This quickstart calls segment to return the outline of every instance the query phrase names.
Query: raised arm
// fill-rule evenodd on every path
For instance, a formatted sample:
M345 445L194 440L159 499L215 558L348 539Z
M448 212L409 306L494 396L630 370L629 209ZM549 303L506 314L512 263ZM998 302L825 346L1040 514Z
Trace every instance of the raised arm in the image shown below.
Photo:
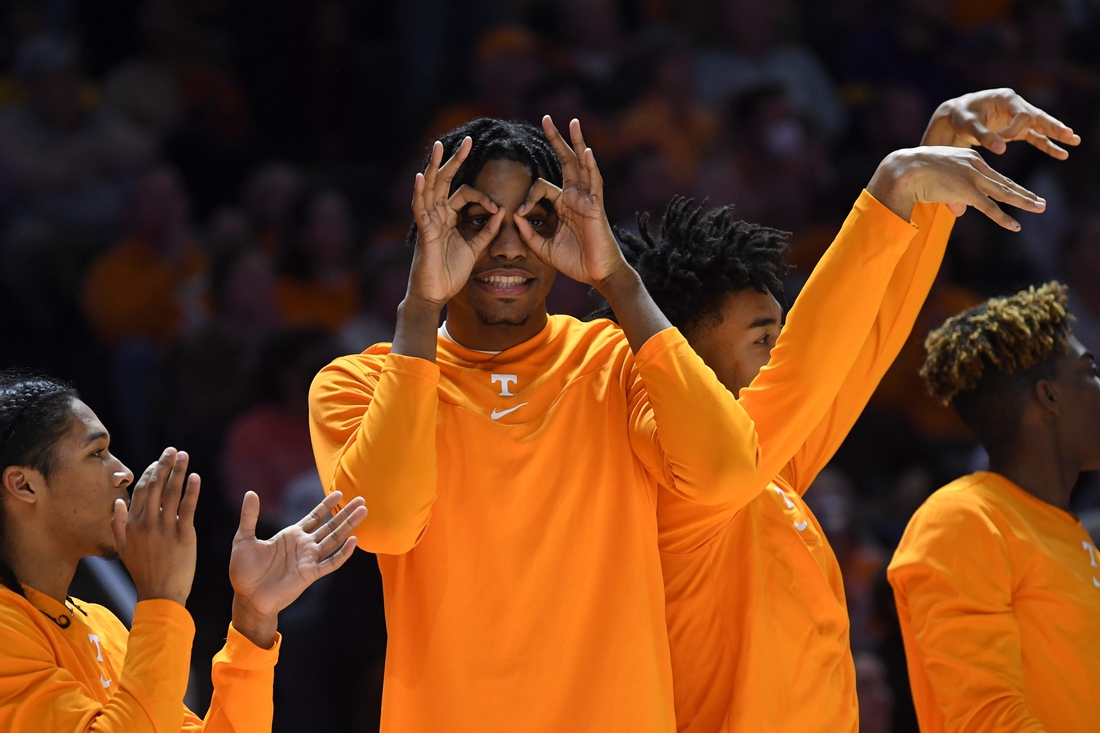
M940 268L955 217L946 205L922 203L913 208L912 221L920 230L896 267L869 335L829 410L782 473L795 490L802 494L839 448L908 338ZM925 146L949 146L963 148L980 145L998 154L1005 152L1005 141L1025 140L1057 159L1065 159L1069 154L1051 140L1077 146L1079 138L1065 125L1028 103L1010 89L994 89L969 94L943 102L933 114L921 143Z
M361 498L352 499L333 517L329 516L342 498L338 492L329 495L304 518L267 540L258 539L255 532L260 508L258 496L249 490L243 501L239 529L234 539L229 572L235 592L232 621L225 646L213 659L212 676L214 691L207 714L202 721L187 710L183 728L186 733L268 733L272 726L274 669L281 640L276 630L279 612L291 604L312 583L339 568L354 551L356 540L351 533L367 513Z
M1008 551L992 518L973 498L965 503L926 504L912 521L887 573L894 590L905 643L911 682L922 728L943 730L949 733L987 732L992 733L1038 733L1044 729L1030 711L1024 689L1021 636L1012 603L1013 574Z

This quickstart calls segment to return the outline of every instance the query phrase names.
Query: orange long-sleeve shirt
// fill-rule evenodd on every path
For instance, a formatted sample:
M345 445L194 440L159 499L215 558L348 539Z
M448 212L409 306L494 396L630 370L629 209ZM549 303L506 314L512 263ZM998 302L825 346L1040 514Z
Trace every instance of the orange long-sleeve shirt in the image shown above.
M760 473L762 483L775 479L745 507L693 508L663 489L659 494L658 512L678 725L681 731L712 733L719 731L857 731L858 721L854 668L848 637L849 624L839 564L802 494L838 448L906 339L938 270L955 217L943 206L920 205L914 210L910 226L864 192L828 252L818 264L789 314L770 361L750 387L741 392L740 402L757 424L763 454L787 463L779 476Z
M324 488L365 497L369 513L357 532L362 548L379 553L389 634L382 713L382 731L592 731L641 733L674 730L673 700L655 513L658 480L690 500L714 504L734 500L757 467L757 442L752 422L674 328L653 336L634 356L620 328L605 319L586 324L566 316L552 316L537 337L497 355L468 350L440 336L437 363L388 353L389 344L337 360L318 375L311 391L311 430Z
M148 600L137 603L131 632L109 611L99 605L75 601L80 610L73 612L56 600L25 587L26 598L0 585L0 731L7 733L242 733L271 732L273 672L280 642L268 651L257 647L230 626L226 644L213 661L214 696L204 721L184 707L194 626L187 609L171 600ZM41 612L72 621L64 629Z
M915 707L923 733L982 731L986 733L1076 733L1100 729L1100 554L1076 517L1031 495L998 473L980 472L959 479L935 492L912 517L887 572L897 601Z

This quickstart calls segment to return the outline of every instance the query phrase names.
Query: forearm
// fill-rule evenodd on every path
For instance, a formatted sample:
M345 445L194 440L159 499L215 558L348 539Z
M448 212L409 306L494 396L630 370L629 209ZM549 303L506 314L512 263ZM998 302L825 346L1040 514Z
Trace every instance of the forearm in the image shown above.
M862 193L831 246L812 273L790 313L768 363L748 388L742 389L738 400L757 426L761 448L760 481L771 481L796 455L833 404L871 330L896 267L918 230L892 213L868 192Z
M213 659L211 674L214 690L208 711L201 725L185 725L185 730L206 733L270 733L273 716L273 691L274 669L277 662L281 641L278 635L274 637L270 649L253 644L238 626L235 610L234 620L228 631L226 644Z
M390 353L379 375L351 374L354 362L348 358L322 371L311 390L311 436L324 491L341 491L345 502L362 495L369 512L355 533L363 550L386 554L401 554L413 548L427 524L436 495L436 422L438 406L438 367L421 359ZM372 392L366 395L364 381L373 375L378 378Z
M436 359L437 333L441 311L435 304L410 297L406 297L399 306L395 333L391 353L423 359L434 363Z
M938 273L955 219L954 215L943 204L919 204L913 209L912 220L919 230L895 268L871 330L827 412L795 455L785 472L793 488L802 493L837 451L908 339L925 300Z
M637 273L626 263L622 267L604 281L596 285L597 289L614 311L616 319L625 334L633 352L638 354L646 342L656 334L673 327L649 294Z

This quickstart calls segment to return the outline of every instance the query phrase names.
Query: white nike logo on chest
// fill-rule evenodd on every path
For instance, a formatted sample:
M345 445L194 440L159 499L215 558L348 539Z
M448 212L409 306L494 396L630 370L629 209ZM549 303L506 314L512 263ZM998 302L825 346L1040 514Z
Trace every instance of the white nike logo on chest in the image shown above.
M530 404L525 402L508 409L502 410L494 409L491 415L491 419L496 420L506 415L511 413L528 404Z

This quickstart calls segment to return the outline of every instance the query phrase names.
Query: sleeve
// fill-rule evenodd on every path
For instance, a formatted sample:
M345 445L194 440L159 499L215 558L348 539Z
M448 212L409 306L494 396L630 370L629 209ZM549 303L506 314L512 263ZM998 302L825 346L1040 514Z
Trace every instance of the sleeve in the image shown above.
M319 472L326 493L341 490L345 501L362 495L369 513L355 532L362 550L384 554L403 554L415 547L428 523L437 488L436 426L437 422L439 367L423 359L388 353L380 363L378 356L362 355L338 359L319 373L312 385L309 398L311 439Z
M760 458L756 474L744 476L731 502L707 511L678 502L675 497L659 496L658 516L661 545L666 552L689 552L705 543L747 503L761 492L789 463L829 410L869 335L897 265L918 233L917 227L904 221L864 190L831 246L819 262L792 308L768 362L748 388L742 389L737 401L754 424L759 445Z
M638 352L628 395L630 414L630 436L634 452L658 482L688 501L708 505L737 501L742 504L748 501L741 488L755 483L759 453L754 425L743 409L692 349L677 329L669 328L651 337Z
M84 684L69 670L59 667L50 640L20 614L3 614L0 630L3 671L0 678L0 729L15 731L41 730L56 733L162 733L182 730L194 624L184 607L172 601L158 599L138 602L117 689L106 705L86 694Z
M829 462L841 445L907 340L937 276L956 217L943 204L918 204L913 213L912 222L919 230L895 268L870 333L826 414L796 453L783 472L790 485L803 495L821 469ZM820 305L822 315L831 308L835 318L842 318L843 302Z
M271 733L273 718L273 694L274 672L281 643L281 635L277 635L275 643L271 649L260 649L230 625L225 647L214 657L212 671L214 691L205 720L199 720L191 711L185 711L184 732L190 733Z
M929 502L915 515L887 572L898 601L914 692L922 727L928 727L927 715L935 715L947 733L1039 733L1044 729L1028 708L1024 692L1021 638L1012 603L1013 567L1005 540L990 511L973 498L966 502ZM931 689L922 695L921 680L925 680Z

